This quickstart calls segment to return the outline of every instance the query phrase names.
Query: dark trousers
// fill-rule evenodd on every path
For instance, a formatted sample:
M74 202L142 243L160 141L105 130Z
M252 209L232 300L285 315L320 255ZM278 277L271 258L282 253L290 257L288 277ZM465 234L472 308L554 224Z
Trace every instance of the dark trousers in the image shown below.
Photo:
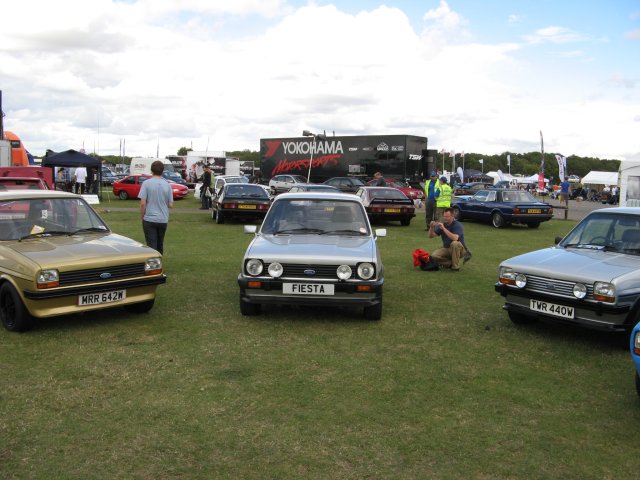
M168 223L163 223L149 222L143 220L143 230L145 237L146 242L148 246L156 250L162 254L163 252L163 247L164 239L167 228Z
M431 200L427 199L425 202L425 218L427 226L431 223L430 222L436 219L436 200Z
M201 199L202 207L208 209L212 208L211 207L211 197L206 195L206 193L209 188L210 187L204 187L204 185L201 189Z

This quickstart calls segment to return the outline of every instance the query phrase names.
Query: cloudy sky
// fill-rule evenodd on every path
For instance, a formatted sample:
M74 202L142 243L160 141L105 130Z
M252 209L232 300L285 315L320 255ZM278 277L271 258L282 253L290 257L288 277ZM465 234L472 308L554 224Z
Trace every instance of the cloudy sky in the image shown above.
M16 132L33 155L79 147L103 155L119 155L123 140L127 156L174 155L182 145L197 150L259 150L259 138L301 135L302 129L339 135L380 134L427 135L430 148L491 154L539 150L539 130L543 131L546 152L607 158L640 160L640 0L447 0L326 0L0 0L3 21L0 31L0 86L5 130Z

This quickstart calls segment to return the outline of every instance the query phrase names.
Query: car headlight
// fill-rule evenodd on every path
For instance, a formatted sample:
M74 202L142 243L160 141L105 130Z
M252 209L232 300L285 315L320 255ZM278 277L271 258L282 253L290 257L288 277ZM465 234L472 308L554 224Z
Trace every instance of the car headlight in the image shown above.
M357 273L360 278L364 280L368 280L372 278L375 274L375 268L373 264L366 262L368 263L360 263L357 268Z
M634 354L639 355L640 355L640 331L639 331L635 333L633 344L633 348Z
M608 282L595 282L593 296L595 301L596 300L611 303L615 303L615 286Z
M527 281L527 277L523 274L520 273L515 276L515 285L519 288L523 289L522 288L526 287Z
M337 275L340 280L346 280L350 278L352 274L352 270L350 266L346 265L340 265L337 269Z
M257 276L261 274L263 270L263 264L261 260L257 259L249 259L245 265L245 269L248 274L252 276Z
M283 268L281 264L277 262L274 262L270 264L268 268L268 272L271 277L276 278L280 277L283 273Z
M38 273L37 280L37 288L53 288L59 286L59 273L57 269L49 269L47 270L43 270Z
M162 261L160 257L152 257L154 258L147 259L145 263L145 275L156 275L162 273Z
M511 285L515 285L516 283L515 281L516 275L512 268L500 266L499 271L499 283Z
M581 283L576 283L573 288L573 293L576 298L581 299L586 297L587 293L587 289L585 285Z

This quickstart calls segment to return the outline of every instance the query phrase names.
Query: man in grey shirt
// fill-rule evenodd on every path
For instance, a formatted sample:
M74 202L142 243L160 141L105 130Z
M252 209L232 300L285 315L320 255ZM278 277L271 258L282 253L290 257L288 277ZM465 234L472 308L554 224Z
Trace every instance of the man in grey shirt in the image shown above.
M140 190L139 196L141 200L140 207L140 211L143 224L143 230L146 242L149 247L153 248L162 254L164 238L168 224L169 218L169 209L173 207L173 197L172 190L168 183L162 176L164 165L162 161L156 160L151 165L151 169L152 177L144 181Z

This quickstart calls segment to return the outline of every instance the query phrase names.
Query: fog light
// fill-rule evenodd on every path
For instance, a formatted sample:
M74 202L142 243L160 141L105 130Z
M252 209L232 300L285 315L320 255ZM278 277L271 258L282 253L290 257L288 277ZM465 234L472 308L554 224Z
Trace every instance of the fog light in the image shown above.
M526 287L527 281L527 277L523 274L517 274L515 277L515 283L518 288L522 288Z
M270 264L268 268L268 272L271 277L276 278L280 277L283 273L283 268L281 264L277 262L275 262Z
M574 285L573 289L573 293L576 298L582 299L586 297L587 293L587 289L585 285L580 283L578 283Z
M340 280L345 280L349 279L352 275L352 270L350 266L346 265L340 265L337 269L337 275Z

